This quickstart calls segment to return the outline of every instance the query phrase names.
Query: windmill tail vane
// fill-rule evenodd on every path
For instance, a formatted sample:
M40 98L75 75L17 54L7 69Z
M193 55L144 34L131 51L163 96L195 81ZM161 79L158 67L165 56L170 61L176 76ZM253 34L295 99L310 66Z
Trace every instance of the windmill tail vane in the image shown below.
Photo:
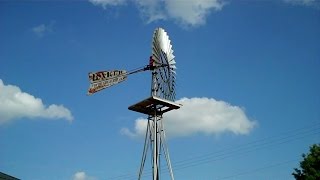
M150 55L149 63L148 65L128 71L124 70L115 70L103 71L91 72L88 74L90 85L90 86L87 93L89 95L91 95L97 92L126 80L128 76L129 75L145 71L151 70L151 71L157 68L169 66L165 64L161 65L155 65L153 58Z

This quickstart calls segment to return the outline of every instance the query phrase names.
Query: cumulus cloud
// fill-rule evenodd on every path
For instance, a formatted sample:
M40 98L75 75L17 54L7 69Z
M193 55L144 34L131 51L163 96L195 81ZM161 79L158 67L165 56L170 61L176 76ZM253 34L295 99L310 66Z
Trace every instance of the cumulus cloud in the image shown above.
M221 10L226 3L222 0L189 0L185 1L177 0L133 0L134 4L135 4L142 15L147 21L148 24L154 21L161 20L172 20L184 26L189 26L193 27L205 24L207 16L212 12ZM95 5L101 5L104 9L108 6L124 5L126 0L88 0Z
M55 23L53 20L51 23L47 24L41 24L36 26L32 28L32 32L37 36L39 37L43 37L44 35L53 31L53 27Z
M89 177L85 172L81 171L77 172L73 175L73 180L94 180L97 178L91 177Z
M216 11L221 10L224 5L223 1L217 0L190 0L186 1L176 0L167 0L166 3L166 9L169 16L180 23L180 24L192 26L196 26L205 24L207 16L209 15L211 11Z
M148 23L159 20L163 20L167 19L167 16L165 11L164 10L164 6L163 2L155 0L135 0L135 2L143 18L147 20L145 21Z
M34 118L57 119L65 119L69 121L73 121L73 117L70 111L62 105L58 105L52 104L47 107L43 104L42 100L22 91L19 87L12 85L5 85L0 78L0 124L6 123L15 119L24 118Z
M243 109L237 106L230 105L229 103L222 101L218 101L212 98L183 98L177 101L177 103L184 105L178 110L171 111L165 114L163 119L166 132L166 134L170 137L189 136L197 134L213 135L217 135L223 133L230 132L239 135L249 134L256 124L256 122L249 119L246 115ZM130 137L142 137L144 136L147 124L147 120L143 118L140 118L135 121L135 126L133 130L126 128L121 129L121 133Z

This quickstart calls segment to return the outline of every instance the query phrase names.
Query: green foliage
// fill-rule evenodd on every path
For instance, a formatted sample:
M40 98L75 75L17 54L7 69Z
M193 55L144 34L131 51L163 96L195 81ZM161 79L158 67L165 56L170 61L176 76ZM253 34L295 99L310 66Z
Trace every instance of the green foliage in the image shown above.
M303 159L300 163L300 168L302 169L294 168L294 172L292 174L295 178L297 180L320 180L320 144L315 144L310 147L310 151L309 154L302 154Z

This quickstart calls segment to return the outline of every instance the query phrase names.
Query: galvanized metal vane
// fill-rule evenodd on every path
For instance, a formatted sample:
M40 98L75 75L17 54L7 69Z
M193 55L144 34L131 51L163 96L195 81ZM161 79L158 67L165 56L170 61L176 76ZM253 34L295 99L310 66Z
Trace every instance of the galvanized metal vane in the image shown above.
M114 70L106 71L90 72L89 75L90 86L87 93L89 95L91 95L97 92L114 85L119 83L125 81L129 75L140 72L152 69L155 69L149 65L146 65L146 66L132 70L128 72L125 70Z
M164 99L166 99L174 102L176 93L175 92L175 79L176 71L175 73L176 68L175 64L176 64L173 53L171 42L167 33L161 28L157 28L154 32L153 36L152 49L152 58L154 61L154 66L157 67L164 67L162 68L156 68L156 79L157 83L156 92L157 90L156 96L157 96Z
M89 74L90 86L88 91L88 95L90 95L101 90L116 84L121 82L127 79L127 72L124 70L111 70L113 71L108 71L90 72Z

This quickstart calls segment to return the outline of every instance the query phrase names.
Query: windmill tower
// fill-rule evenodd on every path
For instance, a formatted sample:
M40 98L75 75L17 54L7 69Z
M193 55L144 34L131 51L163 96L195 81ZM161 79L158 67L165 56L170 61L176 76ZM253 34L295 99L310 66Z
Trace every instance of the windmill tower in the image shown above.
M160 180L160 164L161 154L164 154L171 179L174 180L173 172L169 154L163 122L163 114L172 110L179 109L181 105L174 103L175 95L176 63L174 57L171 42L167 33L163 28L157 28L154 32L152 42L152 54L149 60L149 64L143 68L128 72L124 70L102 71L101 72L89 73L90 87L87 94L91 94L126 80L128 75L149 70L152 72L151 90L151 96L129 107L128 109L137 112L147 115L148 119L145 137L143 152L138 178L140 180L142 177L149 148L151 152L152 164L152 172L153 180Z
M145 137L145 141L139 174L139 180L141 179L149 146L149 144L151 145L152 161L153 180L160 180L160 153L163 152L167 164L171 179L174 180L173 172L168 149L163 121L163 114L174 109L179 109L181 105L174 103L175 95L175 69L176 69L172 46L167 33L161 28L157 28L154 32L152 46L152 56L150 57L149 66L152 72L151 95L152 96L129 107L130 110L148 115L148 122Z

